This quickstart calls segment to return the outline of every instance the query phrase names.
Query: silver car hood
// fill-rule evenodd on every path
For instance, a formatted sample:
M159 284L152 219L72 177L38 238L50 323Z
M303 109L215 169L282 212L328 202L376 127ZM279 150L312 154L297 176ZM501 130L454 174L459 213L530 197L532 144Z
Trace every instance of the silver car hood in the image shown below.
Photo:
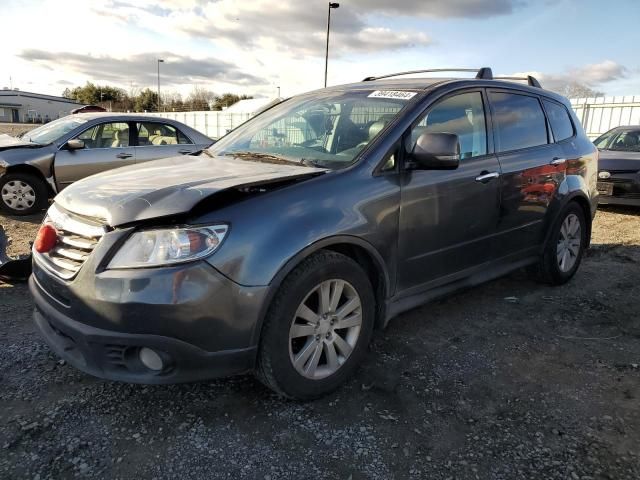
M7 134L0 134L0 151L9 149L14 148L20 148L24 147L29 148L39 148L42 146L37 144L30 142L11 136Z
M323 169L300 166L273 164L235 159L228 157L210 157L204 154L198 156L180 156L117 169L88 177L69 186L55 197L56 204L76 214L100 219L113 227L137 221L186 213L207 197L226 189L270 183L282 180L314 176L323 173Z

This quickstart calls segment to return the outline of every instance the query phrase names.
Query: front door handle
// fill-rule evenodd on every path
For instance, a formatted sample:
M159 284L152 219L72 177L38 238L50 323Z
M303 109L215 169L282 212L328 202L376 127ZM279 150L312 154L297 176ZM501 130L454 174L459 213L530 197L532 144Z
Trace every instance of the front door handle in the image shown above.
M124 159L132 157L133 155L129 153L120 153L116 155L117 158Z
M189 154L194 152L192 150L188 150L182 149L184 150L180 150L177 152L184 155Z
M475 178L475 181L483 183L487 183L491 180L500 176L499 172L482 172L480 175Z
M566 163L566 159L565 158L555 157L550 163L550 165L558 166L563 164Z

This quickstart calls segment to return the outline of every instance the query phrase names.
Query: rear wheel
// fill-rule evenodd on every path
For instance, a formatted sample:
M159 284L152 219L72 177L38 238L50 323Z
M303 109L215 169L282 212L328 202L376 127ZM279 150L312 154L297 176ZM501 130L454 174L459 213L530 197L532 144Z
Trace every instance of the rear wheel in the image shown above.
M10 173L0 177L0 210L8 214L21 216L33 214L45 208L47 203L48 195L47 187L43 180L34 175L25 173Z
M578 269L587 244L587 226L584 211L577 203L571 203L561 214L554 225L548 242L544 250L538 269L539 275L544 282L556 285L564 284L571 279Z
M263 328L258 357L257 376L266 385L284 396L300 399L310 399L326 394L339 386L353 373L365 354L373 329L375 308L373 290L367 276L360 266L348 257L335 252L323 251L305 260L285 279L270 308Z

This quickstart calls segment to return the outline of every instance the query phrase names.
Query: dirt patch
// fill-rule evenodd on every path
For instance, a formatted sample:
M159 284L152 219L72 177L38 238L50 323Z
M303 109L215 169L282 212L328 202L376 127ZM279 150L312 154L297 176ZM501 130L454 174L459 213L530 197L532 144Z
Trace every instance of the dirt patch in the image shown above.
M598 212L593 230L593 245L575 278L569 284L554 288L532 282L521 272L403 314L375 339L362 369L347 385L326 398L303 404L281 400L248 376L189 385L147 386L109 382L90 377L59 361L41 341L30 321L32 304L25 285L0 288L0 478L239 478L262 479L298 478L357 479L425 478L432 479L635 479L640 478L640 249L640 210L610 208ZM0 216L20 251L36 233L37 220L25 224Z

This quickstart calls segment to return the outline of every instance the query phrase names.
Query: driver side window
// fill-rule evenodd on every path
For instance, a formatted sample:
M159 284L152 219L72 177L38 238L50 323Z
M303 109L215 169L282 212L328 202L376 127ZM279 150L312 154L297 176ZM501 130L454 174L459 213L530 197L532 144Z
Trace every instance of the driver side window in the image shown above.
M441 101L432 107L422 119L411 131L406 147L408 152L412 151L420 135L425 132L434 133L453 133L458 135L460 147L460 160L481 156L487 154L487 137L484 105L481 92L470 92L453 96Z

